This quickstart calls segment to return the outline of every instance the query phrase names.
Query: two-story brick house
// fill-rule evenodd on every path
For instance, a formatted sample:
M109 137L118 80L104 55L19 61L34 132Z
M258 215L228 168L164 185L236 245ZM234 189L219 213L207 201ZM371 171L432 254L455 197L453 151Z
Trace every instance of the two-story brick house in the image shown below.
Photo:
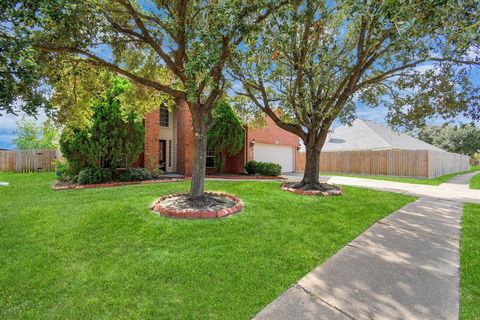
M145 129L145 139L144 152L140 158L139 164L146 167L158 165L167 172L177 172L188 176L192 174L193 158L193 136L191 115L186 105L179 105L171 111L163 107L147 114L144 119ZM251 128L245 127L245 142L241 151L237 154L226 159L224 173L243 173L245 163L251 160L275 162L282 166L282 172L292 172L298 169L299 141L298 137L276 126L271 119L267 117L267 126L260 128ZM213 151L209 150L207 154L207 171L214 171Z

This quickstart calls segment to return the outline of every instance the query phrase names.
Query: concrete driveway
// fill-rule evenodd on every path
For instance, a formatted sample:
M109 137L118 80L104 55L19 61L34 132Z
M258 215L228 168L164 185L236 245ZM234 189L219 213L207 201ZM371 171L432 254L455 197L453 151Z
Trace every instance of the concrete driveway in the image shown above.
M468 189L469 180L476 172L458 176L439 186L423 186L385 181L343 177L322 177L323 181L327 182L409 194L421 197L416 201L411 203L376 223L327 261L305 276L258 314L254 319L458 319L459 309L459 245L463 202L471 202L480 203L480 192ZM291 182L301 179L301 175L295 174L288 177Z

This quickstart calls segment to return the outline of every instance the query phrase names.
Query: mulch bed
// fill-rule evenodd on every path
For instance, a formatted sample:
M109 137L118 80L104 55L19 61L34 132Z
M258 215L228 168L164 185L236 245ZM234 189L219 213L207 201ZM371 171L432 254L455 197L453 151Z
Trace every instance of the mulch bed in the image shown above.
M341 188L335 185L328 184L324 183L321 184L323 190L306 190L295 188L292 187L298 183L292 182L294 183L283 183L281 186L281 190L301 195L305 195L326 196L334 196L343 194L343 192Z
M123 186L134 185L144 184L159 183L173 182L184 181L184 179L178 178L169 178L167 179L159 179L139 181L117 182L112 182L97 184L75 184L59 182L56 182L52 187L53 190L65 190L78 189L101 188L106 188Z
M201 200L190 200L188 193L178 193L165 196L158 199L151 207L152 210L164 216L176 218L197 219L209 219L226 217L240 212L243 208L243 202L238 198L230 194L218 192L205 192L205 198Z

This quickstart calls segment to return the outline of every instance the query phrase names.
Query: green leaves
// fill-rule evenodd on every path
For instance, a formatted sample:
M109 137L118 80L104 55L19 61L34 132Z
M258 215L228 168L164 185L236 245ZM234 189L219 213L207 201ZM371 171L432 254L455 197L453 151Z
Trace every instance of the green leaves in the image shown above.
M16 148L20 150L37 149L54 149L57 147L55 143L58 133L57 129L53 124L52 120L46 120L40 128L34 121L23 118L16 123L17 128L15 132L17 136L14 141Z
M244 133L243 126L241 121L229 103L224 98L215 104L213 111L213 124L211 128L208 132L207 138L208 146L216 152L216 167L220 169L223 167L224 157L227 154L231 156L237 154L242 148L244 144Z
M480 152L480 128L470 125L466 125L457 127L449 126L428 126L420 129L417 134L420 139L426 142L434 145L446 151L474 156L476 153Z
M131 112L124 115L119 97L130 90L132 86L128 80L118 77L114 77L109 88L100 99L97 99L95 103L91 105L92 118L92 122L91 126L81 128L67 127L62 134L60 144L63 155L69 162L75 174L82 169L89 167L97 167L114 169L118 167L120 161L123 157L127 157L127 165L136 160L143 147L145 130L139 119L135 114Z
M242 67L232 66L232 73L243 86L242 96L249 98L251 110L259 108L275 118L273 110L280 109L282 116L277 118L284 128L299 135L304 139L309 134L320 136L322 131L328 130L335 118L348 122L356 116L355 103L362 102L373 107L381 105L389 108L389 121L392 125L411 127L423 125L429 117L439 115L448 120L462 114L472 120L480 120L479 89L472 84L473 68L480 66L478 13L480 9L478 1L470 0L456 2L446 1L334 1L330 3L306 0L292 3L274 12L260 32L245 41L245 47L241 52Z

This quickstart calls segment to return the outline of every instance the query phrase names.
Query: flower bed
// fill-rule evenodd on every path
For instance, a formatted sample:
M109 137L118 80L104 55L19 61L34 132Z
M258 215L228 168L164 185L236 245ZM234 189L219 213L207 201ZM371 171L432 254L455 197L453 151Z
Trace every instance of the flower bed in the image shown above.
M205 199L199 200L188 200L188 193L178 193L165 196L158 199L151 207L153 211L167 217L193 219L209 219L226 217L240 212L243 208L243 202L238 198L230 194L218 192L205 192Z
M343 192L341 188L337 186L331 185L327 185L332 187L330 188L332 189L323 191L317 190L305 190L294 188L293 187L294 183L283 183L281 186L281 190L301 195L330 196L340 195L344 193Z
M53 190L65 190L78 189L101 188L106 188L123 186L132 185L145 184L158 183L175 182L182 181L185 179L179 178L170 178L166 179L159 179L149 180L137 181L115 182L111 182L96 184L78 184L62 183L56 182L52 187Z

